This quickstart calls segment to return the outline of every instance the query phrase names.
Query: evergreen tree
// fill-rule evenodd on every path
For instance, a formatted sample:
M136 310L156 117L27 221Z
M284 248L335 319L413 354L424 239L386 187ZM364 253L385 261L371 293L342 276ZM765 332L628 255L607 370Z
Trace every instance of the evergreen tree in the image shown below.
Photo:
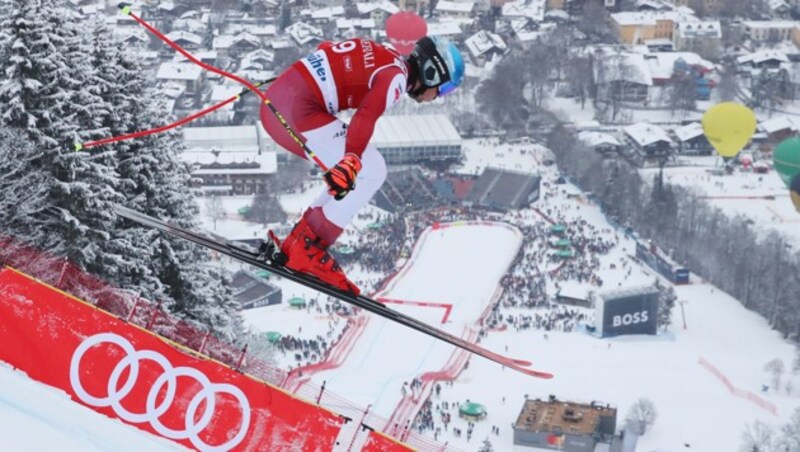
M675 305L677 298L673 287L666 287L661 284L657 278L656 280L656 286L659 291L659 295L657 317L657 325L665 330L668 328L672 321L672 311Z
M181 317L202 323L216 333L230 338L238 336L243 330L229 286L229 280L223 272L210 266L212 260L209 252L184 240L155 233L137 226L118 226L120 245L131 245L129 262L137 262L142 257L147 259L147 270L137 265L130 277L139 279L130 282L151 298L163 301L168 309ZM128 206L154 216L171 220L185 227L196 229L199 210L194 191L189 187L190 174L187 165L182 162L179 155L185 148L179 132L172 132L124 142L112 145L118 162L119 186ZM113 136L148 129L170 122L158 100L163 97L152 89L138 62L117 48L107 37L109 33L104 25L98 24L94 37L94 62L103 90L103 95L114 107L105 118L104 125Z
M7 150L0 162L0 178L9 179L8 165L16 167L19 180L13 182L28 189L16 192L16 209L0 213L0 223L4 231L25 239L38 247L69 258L73 263L93 271L102 268L106 262L115 260L120 256L108 256L103 248L113 217L106 208L109 201L122 201L121 196L114 189L117 177L108 156L88 157L87 153L77 153L72 150L73 142L92 138L93 132L82 132L99 127L94 111L102 108L103 100L88 82L93 70L84 56L89 53L87 44L79 32L77 16L54 0L6 0L0 23L4 57L0 62L0 71L5 77L0 84L0 120L5 126L17 129L27 136L33 151L20 147ZM49 215L44 211L55 206L61 215Z

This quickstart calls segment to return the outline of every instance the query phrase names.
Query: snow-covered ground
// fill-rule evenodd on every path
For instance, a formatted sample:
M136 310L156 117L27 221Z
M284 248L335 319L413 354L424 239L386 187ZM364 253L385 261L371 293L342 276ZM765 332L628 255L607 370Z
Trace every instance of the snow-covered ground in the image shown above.
M179 445L151 435L119 421L112 419L74 402L63 392L29 379L25 374L0 364L0 442L0 449L6 451L46 451L83 452L96 451L100 452L115 451L166 451L185 450Z
M496 450L514 450L510 424L516 420L525 397L545 398L552 394L563 400L587 402L597 400L618 407L618 427L635 401L643 397L653 401L658 413L655 424L639 441L638 451L669 451L684 450L721 451L738 450L746 425L758 420L775 427L785 423L800 404L797 395L785 390L762 392L763 385L769 385L772 377L763 369L766 363L777 358L791 364L796 349L768 327L761 317L743 308L739 302L709 285L698 284L676 288L679 302L673 313L673 325L666 334L600 339L581 332L506 331L489 333L482 345L514 357L533 360L535 367L555 373L554 380L535 380L479 358L471 358L469 367L452 386L446 385L434 403L476 401L487 406L488 418L477 423L471 441L452 435L452 428L437 439L465 450L478 450L484 438L489 438ZM493 292L488 284L467 300L462 289L477 277L489 284L497 281L496 269L503 268L516 252L515 243L497 244L502 228L488 226L443 229L426 235L423 246L416 249L406 270L389 289L386 297L420 301L450 300L459 312L465 305L477 310ZM439 371L451 350L418 334L373 317L343 366L312 376L312 381L354 402L369 406L378 415L389 419L401 396L402 384L429 371ZM540 148L535 145L503 145L477 140L467 142L466 174L490 164L517 170L521 167L541 171L545 182L552 182L557 169L537 165ZM328 319L278 306L258 309L247 314L248 323L255 329L296 331L326 331ZM608 287L633 286L654 281L654 274L629 260L634 245L624 239L603 260L599 273ZM539 209L558 211L567 218L581 218L614 236L601 211L583 199L563 195L577 188L551 185L543 190L552 196L536 204ZM435 325L440 318L430 309L392 305ZM464 249L473 249L481 243L480 254L491 250L491 259L480 259L484 270L475 273L476 260L462 255ZM777 407L777 415L747 399L747 393ZM628 258L631 274L626 276L609 265ZM762 184L765 191L774 184L743 175L740 184ZM468 320L453 318L445 328L455 332ZM734 392L708 369L712 365L728 379ZM466 431L466 422L453 415L453 427ZM540 221L527 210L520 217ZM491 433L493 425L499 427L499 435ZM676 171L670 178L682 177Z

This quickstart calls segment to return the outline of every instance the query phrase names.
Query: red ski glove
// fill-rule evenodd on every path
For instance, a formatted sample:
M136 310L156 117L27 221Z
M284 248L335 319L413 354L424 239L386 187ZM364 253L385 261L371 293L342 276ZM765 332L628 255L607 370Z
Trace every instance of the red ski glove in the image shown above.
M361 161L357 155L352 153L346 153L340 162L326 172L323 177L329 188L329 192L337 200L343 199L349 192L355 188L355 181L358 174L362 167Z

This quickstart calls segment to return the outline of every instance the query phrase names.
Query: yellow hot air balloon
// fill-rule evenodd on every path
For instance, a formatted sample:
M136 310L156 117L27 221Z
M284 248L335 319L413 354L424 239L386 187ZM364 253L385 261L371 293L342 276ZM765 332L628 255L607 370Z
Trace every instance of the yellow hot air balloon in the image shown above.
M733 102L723 102L715 105L707 110L702 117L702 124L705 136L721 156L729 158L735 157L749 141L756 129L756 118L752 110L741 104Z

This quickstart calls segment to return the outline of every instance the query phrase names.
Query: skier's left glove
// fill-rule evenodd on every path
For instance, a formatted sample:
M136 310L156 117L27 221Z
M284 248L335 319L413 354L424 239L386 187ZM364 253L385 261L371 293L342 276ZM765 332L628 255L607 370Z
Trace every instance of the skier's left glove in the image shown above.
M324 179L329 188L329 192L337 200L343 199L349 192L355 188L355 181L358 174L362 167L360 159L356 154L350 153L346 153L342 160L324 174Z

